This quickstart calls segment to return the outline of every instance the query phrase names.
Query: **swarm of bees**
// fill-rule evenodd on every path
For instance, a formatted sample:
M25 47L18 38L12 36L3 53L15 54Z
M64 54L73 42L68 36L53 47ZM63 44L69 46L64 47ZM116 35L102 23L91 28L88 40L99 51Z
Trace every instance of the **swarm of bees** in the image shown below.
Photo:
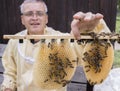
M45 40L41 40L40 49L39 49L37 54L39 54L36 57L36 62L34 63L33 72L33 80L36 86L37 86L44 89L58 89L58 88L66 86L70 81L75 72L78 60L78 59L75 53L71 47L70 42L69 40L62 39L58 41L59 40L53 39L49 41Z
M73 75L78 62L78 58L76 57L74 52L70 46L70 43L68 42L74 42L74 38L70 41L67 40L69 39L60 39L59 43L58 44L57 39L51 39L51 41L46 43L46 40L42 38L39 53L40 55L37 56L37 61L34 66L34 69L38 69L39 67L39 70L34 71L33 75L34 79L33 79L36 84L40 87L46 89L54 89L66 86L66 84L68 84ZM90 33L81 34L84 35L88 35L92 37L92 39L82 39L77 41L78 44L84 44L85 46L82 59L83 61L83 68L87 79L90 84L93 85L97 84L102 83L107 76L112 66L113 62L113 54L114 56L113 48L111 42L119 41L117 42L119 43L120 38L119 35L112 33L114 34L106 33L96 34L92 32ZM117 39L100 39L98 38L102 36L105 37L106 35L111 37L109 38L111 38L114 36L118 36L119 38ZM40 76L41 74L41 78L36 76ZM69 49L66 49L67 48ZM42 61L44 62L41 62Z
M77 57L75 52L71 47L71 43L74 42L74 39L68 40L70 39L59 39L59 41L58 43L58 39L52 39L49 41L45 39L41 39L40 46L38 50L37 49L37 54L35 58L36 62L34 63L33 70L33 80L36 85L37 86L44 89L55 89L66 86L70 81L75 71L76 67L78 63L78 57ZM111 69L113 63L114 53L112 43L116 41L119 43L120 43L120 34L112 33L104 33L97 34L93 32L89 33L81 33L82 36L90 36L93 38L87 37L89 38L84 38L77 41L78 45L84 44L85 47L83 53L82 59L83 67L86 77L89 83L92 85L98 84L103 82L106 77L107 77L109 72ZM21 38L19 41L20 43L24 41ZM34 41L32 38L31 40L32 44ZM103 39L100 38L102 37Z
M93 40L84 40L86 41L85 44L86 42L85 48L84 50L82 60L83 58L83 66L86 77L88 81L91 85L99 84L99 83L103 82L103 80L107 77L109 72L111 69L113 61L114 55L114 53L112 45L110 41L105 39L101 40L98 39L99 36L96 36L96 35L92 33ZM104 36L104 32L103 35L101 34L103 36Z

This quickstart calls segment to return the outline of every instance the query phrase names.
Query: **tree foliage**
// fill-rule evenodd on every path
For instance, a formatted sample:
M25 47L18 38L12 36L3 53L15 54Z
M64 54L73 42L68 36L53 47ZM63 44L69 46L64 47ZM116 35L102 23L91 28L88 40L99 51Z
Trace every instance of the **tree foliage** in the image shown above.
M117 4L119 11L120 9L120 0L117 0Z

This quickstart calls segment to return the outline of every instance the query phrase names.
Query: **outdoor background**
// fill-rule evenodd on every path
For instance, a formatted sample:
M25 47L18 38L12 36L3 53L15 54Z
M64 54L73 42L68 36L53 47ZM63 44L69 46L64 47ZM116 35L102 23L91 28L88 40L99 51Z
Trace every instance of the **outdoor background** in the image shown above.
M116 47L115 52L115 56L114 63L113 67L120 67L120 43L119 45L115 45ZM116 24L116 32L119 33L120 33L120 0L118 0L117 3L117 11Z
M70 24L73 18L73 14L79 11L87 12L90 11L94 13L98 13L98 12L104 15L104 19L106 23L112 32L120 32L120 0L43 0L45 1L47 5L49 10L48 9L49 21L48 26L50 26L54 28L54 29L61 30L61 32L70 32ZM3 35L6 34L14 34L24 29L23 25L21 23L19 7L23 0L0 0L0 12L1 10L0 17L0 44L2 45L1 47L0 49L2 54L4 50L2 50L5 46L2 44L6 44L8 42L3 39ZM83 70L81 68L77 68L75 76L72 80L73 82L68 86L70 90L71 91L93 91L92 88L94 86L90 86L87 81L84 74ZM120 67L120 56L119 58L120 52L120 44L115 45L115 52L115 56L114 63L113 67ZM3 79L3 72L4 70L2 66L1 59L0 61L0 83L2 83ZM0 60L2 57L3 56L0 56ZM116 7L117 5L117 9ZM117 14L116 12L117 10ZM115 27L116 25L116 29Z

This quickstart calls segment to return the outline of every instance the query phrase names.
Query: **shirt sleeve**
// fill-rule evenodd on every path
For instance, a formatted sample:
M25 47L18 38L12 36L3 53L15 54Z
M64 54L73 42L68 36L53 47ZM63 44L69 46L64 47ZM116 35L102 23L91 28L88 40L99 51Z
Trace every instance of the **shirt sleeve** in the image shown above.
M2 63L5 70L4 73L3 77L4 75L4 79L3 82L1 86L1 90L0 91L4 91L7 87L8 88L12 89L12 91L15 91L16 87L16 77L17 71L16 73L17 68L16 70L16 64L14 56L15 56L14 53L15 49L15 45L13 44L11 40L10 40L6 48L2 57Z
M76 41L74 44L74 49L76 53L76 54L78 57L79 62L78 60L78 66L82 65L82 56L84 48L86 44L84 43L78 44ZM107 26L104 20L102 18L97 26L96 26L94 30L93 30L89 32L94 32L98 34L102 32L109 33L110 33L110 30Z

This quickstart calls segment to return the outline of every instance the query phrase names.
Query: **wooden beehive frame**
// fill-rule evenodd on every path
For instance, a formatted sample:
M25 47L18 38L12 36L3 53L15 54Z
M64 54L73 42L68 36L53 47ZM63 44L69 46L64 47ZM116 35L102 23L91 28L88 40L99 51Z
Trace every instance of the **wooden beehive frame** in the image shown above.
M71 35L4 35L3 38L6 39L75 39L75 37ZM120 39L120 34L118 33L102 33L98 34L92 33L81 33L81 39L96 39L94 38L101 39L111 39L115 40Z

